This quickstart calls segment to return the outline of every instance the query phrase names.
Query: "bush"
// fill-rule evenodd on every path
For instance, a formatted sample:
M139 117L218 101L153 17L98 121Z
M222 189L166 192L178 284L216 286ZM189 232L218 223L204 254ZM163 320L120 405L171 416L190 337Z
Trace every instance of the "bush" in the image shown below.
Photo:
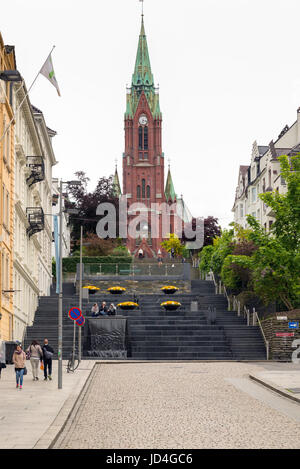
M121 257L113 256L102 256L100 257L83 257L82 263L85 264L122 264L131 264L133 259L129 256L119 256ZM79 263L79 257L71 257L63 259L63 272L70 273L75 273L77 268L77 264Z

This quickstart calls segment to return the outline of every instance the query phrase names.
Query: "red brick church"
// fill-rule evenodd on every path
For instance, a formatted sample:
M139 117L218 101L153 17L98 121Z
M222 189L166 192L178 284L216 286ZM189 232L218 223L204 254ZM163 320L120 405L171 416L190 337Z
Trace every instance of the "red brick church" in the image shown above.
M167 255L161 247L161 242L163 241L161 219L155 234L151 225L151 212L155 203L181 204L183 207L182 199L178 199L175 192L169 166L166 184L165 180L165 158L162 149L162 115L159 102L159 90L155 87L154 78L152 73L144 24L143 14L135 66L131 87L127 89L127 105L125 115L125 150L123 156L123 196L126 196L128 211L128 223L138 215L142 214L142 220L138 225L138 232L135 238L129 236L127 240L127 246L132 255L137 255L142 248L145 257L155 257L160 254ZM142 204L146 207L141 211L130 212L131 204ZM174 232L174 223L178 223L176 216L171 213L170 222L170 233ZM121 191L118 174L116 169L115 184L121 196Z

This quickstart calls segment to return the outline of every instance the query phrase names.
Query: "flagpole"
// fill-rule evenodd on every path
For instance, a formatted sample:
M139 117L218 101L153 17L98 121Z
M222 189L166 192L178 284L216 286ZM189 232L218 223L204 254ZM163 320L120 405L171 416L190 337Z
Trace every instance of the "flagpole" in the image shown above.
M27 97L32 88L37 80L38 77L45 63L49 58L53 51L55 47L56 46L53 46L51 51L47 57L46 61L44 63L40 69L38 73L34 79L28 90L20 104L16 110L15 114L14 115L9 123L5 129L0 139L0 143L1 143L10 127L21 108ZM22 84L17 91L19 91L24 85L24 81L23 79Z

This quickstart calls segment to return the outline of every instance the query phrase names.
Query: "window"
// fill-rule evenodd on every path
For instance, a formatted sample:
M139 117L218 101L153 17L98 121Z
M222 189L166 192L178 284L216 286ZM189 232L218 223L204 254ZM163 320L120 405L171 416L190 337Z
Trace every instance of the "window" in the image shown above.
M240 217L242 218L244 215L243 206L241 203L240 208Z
M144 150L148 150L148 127L145 127L144 130Z
M147 185L147 199L150 199L151 193L150 187L151 186Z
M137 187L137 199L140 199L141 197L141 188L139 184Z
M251 192L252 194L252 203L255 203L256 201L256 187L253 187Z
M143 128L141 127L139 127L139 150L142 150L143 148Z
M2 193L2 210L3 212L2 217L2 221L4 225L6 221L6 216L5 203L6 199L5 195L6 189L5 191L5 187L3 184Z
M145 188L146 190L145 183L145 179L142 179L142 198L145 199Z

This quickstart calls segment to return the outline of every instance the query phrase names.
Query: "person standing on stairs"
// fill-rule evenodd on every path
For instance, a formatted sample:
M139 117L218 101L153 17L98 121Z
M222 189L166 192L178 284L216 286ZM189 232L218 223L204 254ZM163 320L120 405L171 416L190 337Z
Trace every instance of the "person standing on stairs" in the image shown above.
M32 369L33 381L37 381L39 378L38 379L39 362L42 361L43 356L43 352L39 344L36 340L33 340L31 344L27 349L26 352L27 358L31 359L30 360L31 365Z
M44 379L46 381L48 377L50 381L51 379L52 381L52 357L53 359L54 352L53 348L48 344L48 340L46 337L44 340L44 344L42 348L43 354L44 374ZM48 375L47 372L47 368L48 370Z

